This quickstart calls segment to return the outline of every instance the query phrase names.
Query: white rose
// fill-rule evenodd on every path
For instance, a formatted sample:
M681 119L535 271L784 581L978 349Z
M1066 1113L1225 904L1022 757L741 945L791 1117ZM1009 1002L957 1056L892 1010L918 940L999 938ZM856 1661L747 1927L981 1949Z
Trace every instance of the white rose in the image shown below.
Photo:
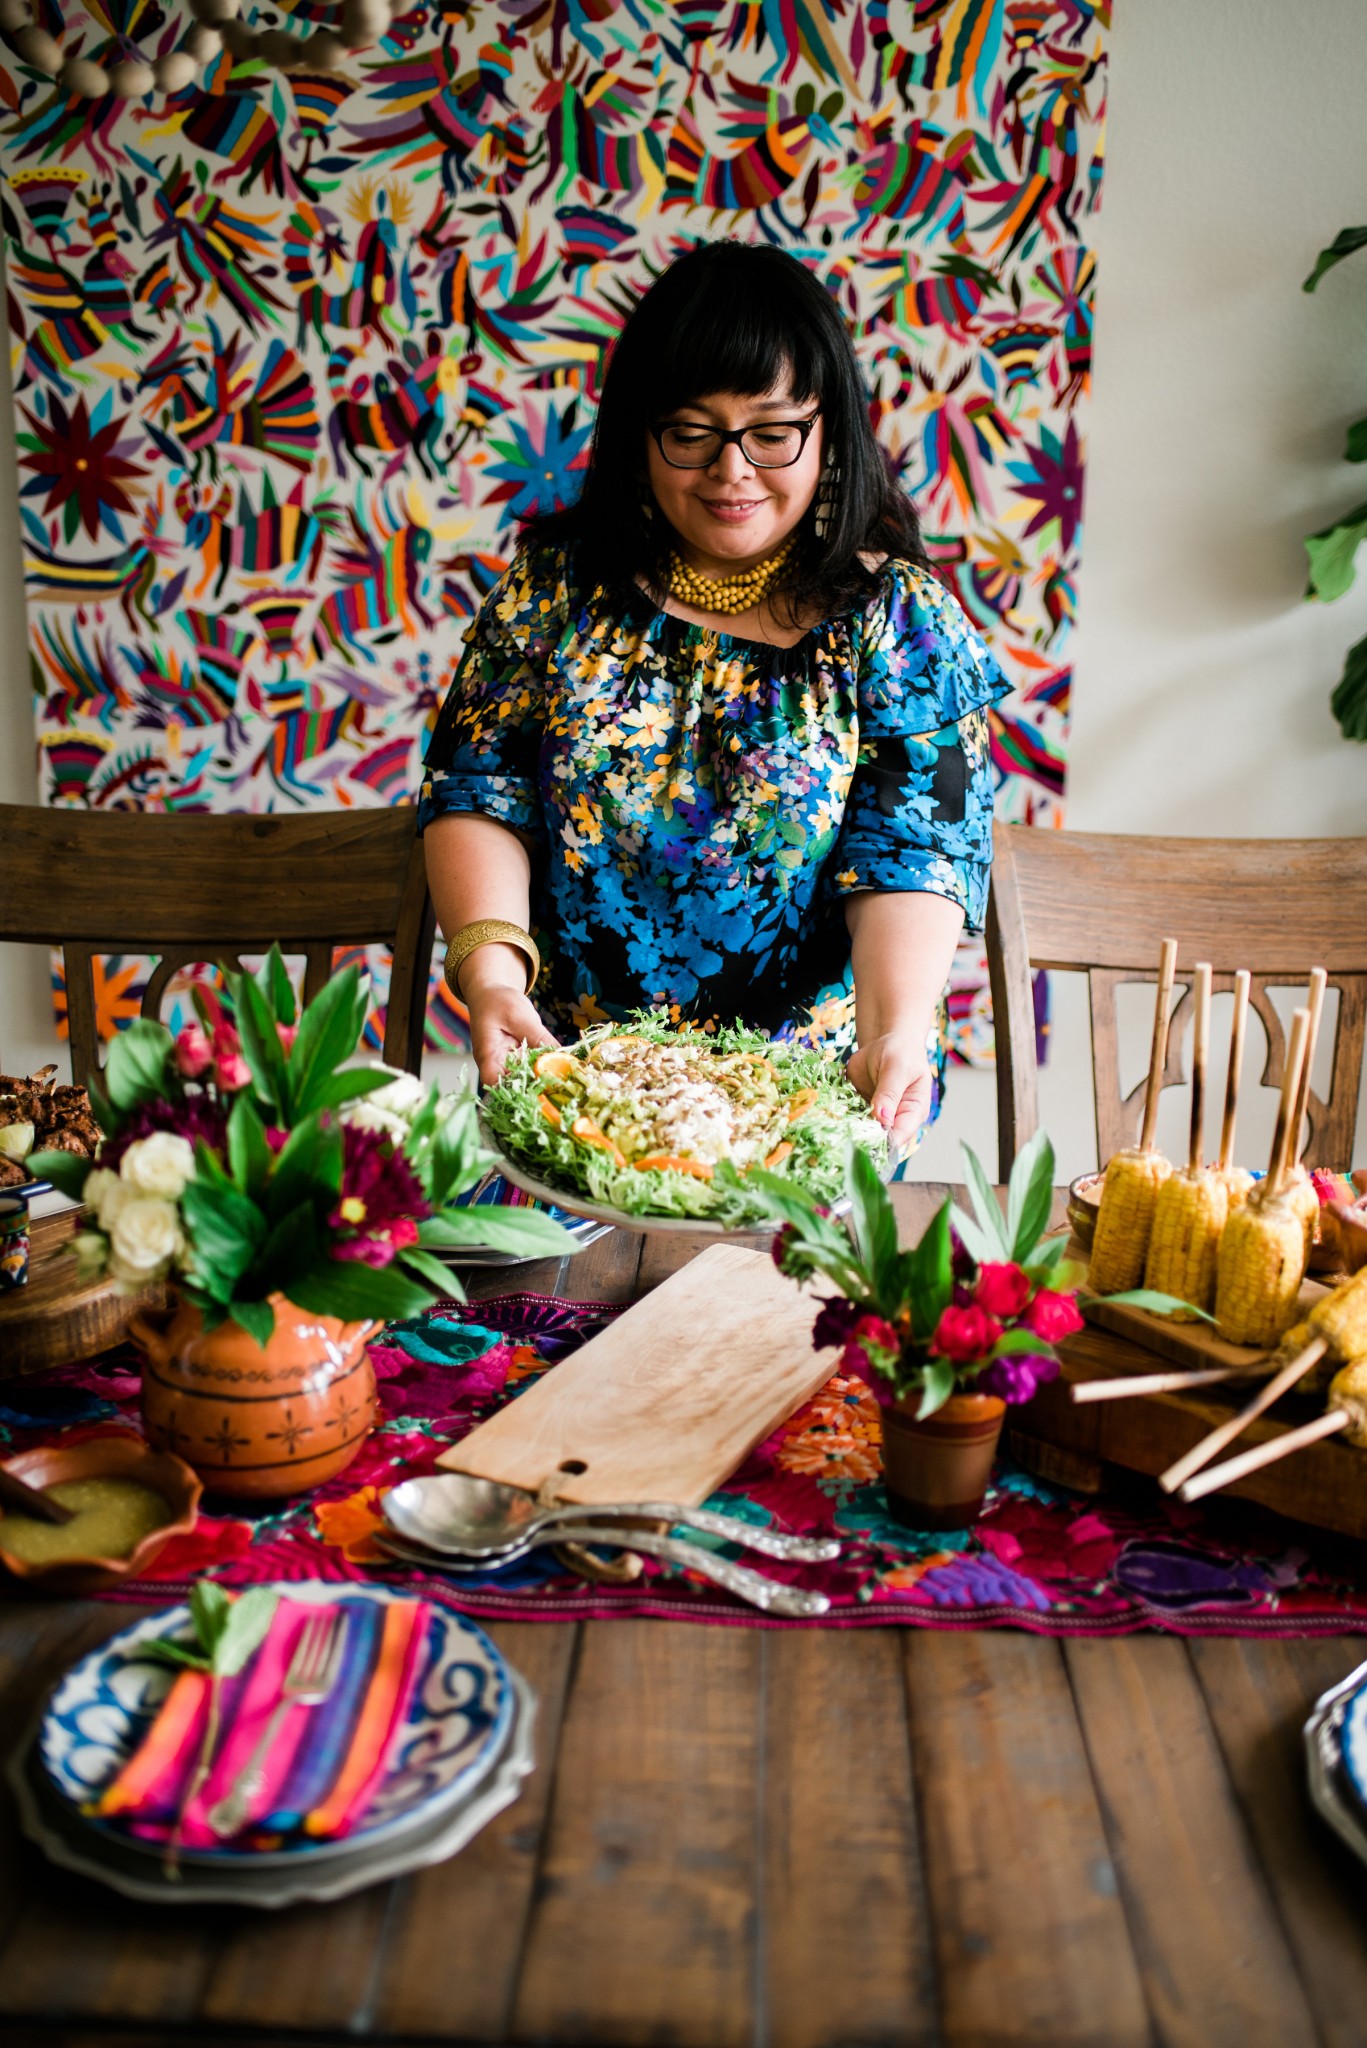
M428 1090L417 1076L402 1071L393 1081L362 1100L410 1123L416 1116L427 1096Z
M396 1145L403 1146L409 1134L409 1124L405 1119L375 1105L375 1097L357 1099L341 1112L341 1122L355 1129L379 1131L388 1136Z
M110 1232L111 1267L117 1278L136 1285L144 1284L164 1272L183 1245L178 1215L173 1203L156 1196L135 1196L121 1205Z
M187 1139L169 1132L159 1132L131 1144L123 1155L120 1170L122 1178L140 1193L160 1197L171 1202L178 1200L195 1171L194 1149Z
M108 1232L121 1208L129 1201L137 1198L136 1191L115 1172L106 1168L96 1168L87 1176L82 1193L84 1203L92 1210L101 1229Z

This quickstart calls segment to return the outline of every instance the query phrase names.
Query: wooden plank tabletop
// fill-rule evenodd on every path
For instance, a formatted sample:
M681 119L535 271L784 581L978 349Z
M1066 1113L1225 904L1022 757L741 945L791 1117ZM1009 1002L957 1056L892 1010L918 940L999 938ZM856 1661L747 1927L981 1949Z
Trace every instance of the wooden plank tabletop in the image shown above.
M14 2048L138 2048L194 2040L232 2048L340 2048L343 2042L617 2044L622 2048L1085 2048L1367 2048L1367 1875L1313 1817L1305 1795L1299 1728L1316 1696L1361 1661L1355 1640L1052 1640L1011 1632L897 1630L765 1632L628 1618L587 1624L496 1624L491 1631L539 1693L538 1767L521 1799L451 1863L339 1903L276 1914L143 1908L52 1868L19 1837L7 1793L0 1808L0 2040ZM0 1607L0 1729L15 1730L66 1662L131 1618L128 1607L13 1600ZM598 1299L632 1300L689 1256L677 1242L612 1234L565 1268L519 1269L510 1284ZM897 1190L907 1234L918 1232L943 1190L915 1185ZM474 1292L498 1293L510 1276L486 1276Z

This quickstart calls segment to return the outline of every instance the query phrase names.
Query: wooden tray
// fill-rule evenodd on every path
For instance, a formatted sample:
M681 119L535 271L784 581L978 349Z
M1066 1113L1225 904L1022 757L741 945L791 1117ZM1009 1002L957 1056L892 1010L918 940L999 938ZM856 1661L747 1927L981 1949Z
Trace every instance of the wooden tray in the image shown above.
M1089 1492L1104 1491L1118 1469L1155 1477L1251 1398L1256 1379L1079 1406L1071 1398L1072 1382L1158 1371L1173 1363L1197 1368L1256 1361L1266 1353L1228 1344L1205 1324L1180 1324L1133 1309L1092 1301L1087 1308L1088 1328L1060 1344L1061 1377L1041 1388L1009 1430L1009 1449L1026 1469L1047 1481ZM1230 1496L1254 1501L1296 1521L1357 1539L1367 1539L1367 1466L1362 1452L1332 1437L1246 1476L1208 1499ZM1269 1414L1252 1423L1222 1457L1273 1438L1322 1412L1322 1398L1287 1394ZM1301 1291L1304 1308L1328 1290L1310 1279Z
M170 1296L160 1285L130 1295L119 1292L110 1278L79 1284L71 1244L81 1212L74 1209L33 1220L30 1228L30 1276L25 1286L0 1293L0 1380L32 1374L87 1358L123 1340L134 1311L167 1306Z
M439 1458L438 1465L533 1491L553 1479L557 1497L586 1505L645 1500L698 1505L741 1464L752 1449L824 1384L834 1367L832 1350L814 1351L810 1337L817 1304L777 1272L768 1254L729 1245L711 1247L672 1275L596 1337Z

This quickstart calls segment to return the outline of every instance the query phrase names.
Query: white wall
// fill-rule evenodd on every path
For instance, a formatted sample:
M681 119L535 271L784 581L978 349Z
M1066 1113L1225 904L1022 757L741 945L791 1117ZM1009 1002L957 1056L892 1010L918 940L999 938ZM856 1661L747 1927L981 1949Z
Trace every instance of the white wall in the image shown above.
M1367 71L1367 7L1359 0L1117 0L1113 38L1104 205L1092 232L1099 255L1098 313L1068 816L1075 828L1257 836L1367 833L1367 749L1341 740L1327 707L1346 647L1367 631L1367 581L1335 607L1304 606L1301 535L1367 495L1367 475L1339 460L1345 424L1367 410L1367 251L1335 270L1312 297L1298 290L1318 250L1341 226L1367 219L1367 129L1360 104ZM33 745L19 567L11 400L0 384L0 643L10 653L0 700L0 800L34 800ZM1094 1159L1081 992L1058 977L1054 1062L1044 1078L1043 1111L1065 1171L1080 1172ZM11 1067L52 1055L44 956L0 947L0 1063ZM957 1176L959 1139L966 1135L990 1163L995 1154L992 1076L956 1071L944 1118L917 1160L919 1173Z
M1367 220L1367 130L1361 104L1367 69L1367 6L1345 0L1116 0L1104 195L1093 237L1099 253L1096 340L1067 817L1074 829L1198 835L1303 836L1367 834L1367 747L1342 740L1327 706L1346 648L1367 631L1367 579L1333 607L1301 602L1306 562L1299 538L1367 497L1367 472L1340 460L1346 424L1367 412L1367 251L1334 270L1310 296L1298 287L1339 227ZM1070 1175L1094 1163L1084 1000L1074 978L1058 977L1054 1070L1043 1078L1043 1118ZM960 1137L995 1157L992 1076L955 1071L944 1117L915 1164L928 1177L957 1174Z

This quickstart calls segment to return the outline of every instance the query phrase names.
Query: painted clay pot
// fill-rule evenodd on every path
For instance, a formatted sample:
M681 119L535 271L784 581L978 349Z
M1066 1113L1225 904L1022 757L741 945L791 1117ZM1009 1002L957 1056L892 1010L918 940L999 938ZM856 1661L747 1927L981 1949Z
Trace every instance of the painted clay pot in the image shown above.
M883 1449L888 1506L893 1517L910 1527L931 1530L962 1529L975 1522L981 1511L1005 1414L1005 1402L997 1396L970 1393L954 1395L926 1421L915 1421L919 1393L883 1411Z
M199 1310L182 1300L168 1316L138 1315L130 1332L145 1351L141 1406L148 1439L189 1463L211 1493L243 1499L267 1499L301 1494L337 1474L353 1461L375 1420L376 1390L365 1341L378 1326L372 1322L348 1322L306 1311L276 1294L274 1334L264 1349L232 1319L206 1332Z

